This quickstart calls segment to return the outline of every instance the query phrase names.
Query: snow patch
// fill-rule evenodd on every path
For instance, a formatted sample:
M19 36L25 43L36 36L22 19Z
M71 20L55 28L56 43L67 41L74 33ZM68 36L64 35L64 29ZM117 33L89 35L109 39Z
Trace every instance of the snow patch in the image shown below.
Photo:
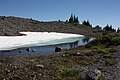
M60 42L55 42L55 41L68 38L70 39L71 38L77 38L84 37L83 35L73 34L63 33L49 32L20 32L23 34L27 34L23 36L0 36L0 50L9 50L25 47L32 47L33 45L36 46L40 46L53 44L56 43L54 44L58 44L62 43L59 41ZM71 41L68 41L70 40L64 42L63 40L62 42L67 43ZM50 43L51 42L53 43Z

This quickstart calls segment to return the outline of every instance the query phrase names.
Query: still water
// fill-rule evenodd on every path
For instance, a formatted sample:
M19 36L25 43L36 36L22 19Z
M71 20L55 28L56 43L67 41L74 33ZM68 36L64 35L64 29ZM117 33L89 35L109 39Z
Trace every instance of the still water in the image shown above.
M58 44L43 46L34 46L33 44L33 47L25 47L17 49L5 51L0 51L0 58L12 57L13 56L21 54L46 54L50 53L55 52L55 47L59 46L60 47L64 49L69 49L84 45L91 41L92 40L94 39L92 38L90 39L81 38L77 39L77 42L76 40L73 42L70 41L71 39L68 40L71 42ZM55 41L50 42L52 43ZM55 42L57 42L56 40ZM30 50L27 50L28 49Z

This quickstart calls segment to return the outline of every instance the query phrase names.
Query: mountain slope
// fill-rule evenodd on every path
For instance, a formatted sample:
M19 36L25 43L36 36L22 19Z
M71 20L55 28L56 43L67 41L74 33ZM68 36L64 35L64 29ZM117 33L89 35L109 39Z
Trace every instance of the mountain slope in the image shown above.
M74 24L63 22L56 22L58 21L50 22L42 22L35 20L26 18L22 18L9 16L10 17L0 16L0 35L4 36L5 35L9 36L10 35L15 35L13 36L17 35L21 35L20 34L19 32L28 31L33 31L33 32L37 31L42 32L40 31L54 32L58 32L73 33L79 34L90 35L94 35L93 33L93 29L90 27L85 26L78 24Z

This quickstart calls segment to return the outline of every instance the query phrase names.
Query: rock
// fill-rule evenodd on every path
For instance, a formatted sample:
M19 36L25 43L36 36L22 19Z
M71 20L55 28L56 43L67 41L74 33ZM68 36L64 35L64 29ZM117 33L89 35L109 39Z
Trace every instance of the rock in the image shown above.
M62 57L65 57L67 55L63 54Z
M4 80L21 80L21 78L17 76L13 76L15 77L10 77Z
M27 48L26 51L29 52L32 50L29 48Z
M61 47L55 47L55 52L59 52L63 50L63 48Z
M87 80L98 80L101 75L103 75L100 73L102 72L96 69L91 69L93 70L88 70L86 73L86 77L85 75L86 79Z
M78 56L83 56L85 55L79 52L76 52L75 55Z
M0 67L2 65L1 61L0 63Z
M20 53L21 53L21 51L17 51Z
M42 76L42 74L40 73L37 75Z
M6 51L9 52L11 51Z
M58 71L60 72L64 71L62 70L62 69Z
M37 65L35 66L39 68L44 68L44 65L39 64Z
M18 70L19 68L16 66L14 66L13 65L14 69Z
M33 77L33 80L37 80L36 77Z
M36 50L34 49L30 50L33 52L36 52Z
M10 73L11 71L6 68L5 69L6 73Z

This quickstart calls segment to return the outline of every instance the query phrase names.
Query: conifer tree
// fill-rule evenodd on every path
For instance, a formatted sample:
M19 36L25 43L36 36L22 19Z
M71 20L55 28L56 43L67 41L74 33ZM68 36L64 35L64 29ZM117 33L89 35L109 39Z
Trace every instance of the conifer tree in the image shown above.
M71 14L71 16L69 20L69 23L73 23L74 21L73 14Z
M77 18L74 13L74 17L72 13L71 16L69 20L69 23L79 23L78 16Z
M109 25L108 24L102 29L108 31L109 31Z
M75 23L79 23L78 17L75 18Z
M74 22L76 21L76 17L74 13L73 23Z
M112 28L112 25L109 26L108 23L103 29L103 30L108 31L116 32L116 29Z
M88 19L87 21L83 21L83 23L81 24L88 26L92 27L92 26L89 21Z

